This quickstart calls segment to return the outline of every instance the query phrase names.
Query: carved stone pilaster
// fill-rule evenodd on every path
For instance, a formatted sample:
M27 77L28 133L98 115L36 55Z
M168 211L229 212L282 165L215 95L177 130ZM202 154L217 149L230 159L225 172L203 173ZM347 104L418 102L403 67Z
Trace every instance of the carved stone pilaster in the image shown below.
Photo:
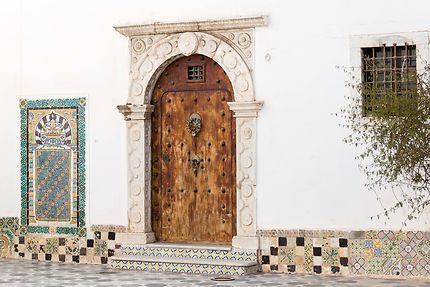
M261 109L263 102L252 101L254 102L229 102L228 105L233 112L236 119L236 155L237 177L237 235L233 239L233 246L246 249L257 249L259 244L256 234L257 229L256 214L256 189L257 185L256 178L256 128L258 112Z
M151 226L150 169L149 161L150 163L151 119L151 114L154 108L152 105L124 105L118 106L118 110L124 115L124 118L127 122L127 144L128 166L128 234L124 234L123 242L130 243L146 243L155 241Z

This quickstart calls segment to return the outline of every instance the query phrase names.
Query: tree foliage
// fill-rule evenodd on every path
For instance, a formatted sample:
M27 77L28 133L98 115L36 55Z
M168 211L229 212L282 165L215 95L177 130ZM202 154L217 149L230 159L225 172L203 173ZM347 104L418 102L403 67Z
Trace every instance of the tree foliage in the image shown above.
M409 220L417 218L430 203L430 87L429 74L430 68L426 67L423 72L396 74L394 84L388 85L382 85L376 81L370 83L354 82L354 78L346 84L355 91L349 98L347 107L340 113L345 120L345 126L351 131L345 139L346 143L359 147L360 152L357 157L360 161L359 165L367 177L367 187L375 192L394 190L399 192L393 192L397 202L392 206L385 208L377 217L384 216L389 217L400 208L405 208L409 212L404 224Z

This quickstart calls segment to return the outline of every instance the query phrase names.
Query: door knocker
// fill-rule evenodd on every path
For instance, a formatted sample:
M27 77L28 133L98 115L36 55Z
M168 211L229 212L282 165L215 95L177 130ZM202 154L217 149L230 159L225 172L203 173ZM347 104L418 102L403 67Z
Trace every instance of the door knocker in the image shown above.
M201 116L197 113L192 113L186 123L186 127L188 132L194 137L198 134L201 129L202 124L202 120Z
M201 158L199 156L195 155L194 154L191 158L190 163L192 169L195 175L197 175L197 171L198 172L201 160Z

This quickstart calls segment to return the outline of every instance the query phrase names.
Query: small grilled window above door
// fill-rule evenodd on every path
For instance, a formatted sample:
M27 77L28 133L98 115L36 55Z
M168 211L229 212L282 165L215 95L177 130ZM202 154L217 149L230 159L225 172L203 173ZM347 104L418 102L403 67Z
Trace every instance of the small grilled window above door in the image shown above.
M194 66L188 66L188 81L195 82L203 82L204 80L204 66L202 65L198 65Z

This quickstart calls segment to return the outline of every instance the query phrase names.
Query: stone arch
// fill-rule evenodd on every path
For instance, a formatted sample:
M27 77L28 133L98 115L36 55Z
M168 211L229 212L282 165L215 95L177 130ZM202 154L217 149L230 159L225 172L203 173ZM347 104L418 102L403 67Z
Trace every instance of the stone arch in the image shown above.
M223 68L230 80L233 86L235 102L250 102L255 100L253 84L250 69L240 52L234 47L221 38L210 34L198 32L188 32L180 34L175 34L164 38L157 42L147 49L144 40L135 40L132 46L135 51L141 49L145 50L137 63L134 64L131 71L131 82L129 96L129 102L136 105L149 104L154 85L160 74L168 65L180 56L187 56L193 54L201 54L213 59ZM243 45L250 45L251 38L243 37Z
M214 60L223 68L231 82L234 94L234 102L228 103L236 119L236 179L237 209L236 235L232 244L235 248L258 249L259 243L256 233L257 228L256 217L256 194L257 190L256 175L257 164L256 159L256 131L258 112L264 103L255 100L252 72L253 32L250 28L267 23L260 17L256 19L231 20L231 28L226 28L226 21L198 22L189 24L193 27L186 31L188 25L179 23L168 24L162 32L154 31L158 24L116 27L117 31L130 38L131 65L130 70L130 87L127 103L118 107L127 122L128 192L128 231L124 243L147 243L155 240L151 225L151 115L154 109L150 102L155 83L164 69L177 58L194 54L204 55ZM205 22L208 26L202 30ZM202 27L195 28L196 23Z

